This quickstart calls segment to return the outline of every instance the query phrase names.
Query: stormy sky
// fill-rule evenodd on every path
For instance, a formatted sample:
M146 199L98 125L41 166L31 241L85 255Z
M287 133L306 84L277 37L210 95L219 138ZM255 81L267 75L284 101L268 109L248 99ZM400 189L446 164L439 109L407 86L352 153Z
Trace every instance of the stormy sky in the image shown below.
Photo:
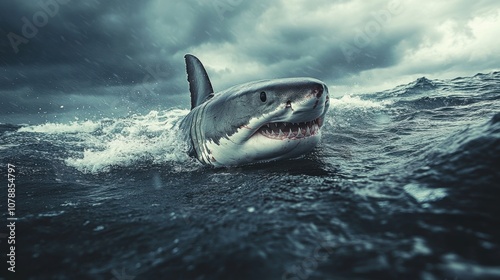
M25 122L22 116L54 116L70 112L102 112L122 114L141 108L145 110L177 106L187 108L189 101L183 56L188 52L198 56L206 66L216 91L238 83L260 79L300 76L315 77L328 83L332 96L386 89L425 76L429 78L448 78L498 70L500 59L498 32L500 28L500 3L496 0L453 0L443 1L419 0L370 1L354 0L291 0L287 1L199 0L186 1L152 0L137 1L127 0L42 0L38 1L2 1L0 23L0 122Z

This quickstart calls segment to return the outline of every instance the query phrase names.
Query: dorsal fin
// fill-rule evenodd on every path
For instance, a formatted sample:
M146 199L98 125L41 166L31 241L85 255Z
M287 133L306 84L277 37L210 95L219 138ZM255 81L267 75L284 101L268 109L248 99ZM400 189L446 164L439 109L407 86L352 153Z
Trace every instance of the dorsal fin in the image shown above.
M189 87L191 95L191 109L195 108L202 103L214 92L209 78L207 73L203 65L198 58L190 54L186 54L185 57L187 77L189 83Z

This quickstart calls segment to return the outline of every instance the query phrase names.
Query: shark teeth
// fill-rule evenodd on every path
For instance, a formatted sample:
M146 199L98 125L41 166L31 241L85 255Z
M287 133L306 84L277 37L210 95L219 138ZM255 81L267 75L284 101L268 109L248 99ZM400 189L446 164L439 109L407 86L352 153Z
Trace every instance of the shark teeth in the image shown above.
M302 138L304 136L301 132L301 130L299 127L298 132L296 136L298 138Z
M313 136L317 134L321 125L322 121L319 117L318 119L312 121L296 123L286 123L282 122L274 123L269 123L262 126L258 131L263 135L269 138L274 139L282 140L293 139L301 139Z

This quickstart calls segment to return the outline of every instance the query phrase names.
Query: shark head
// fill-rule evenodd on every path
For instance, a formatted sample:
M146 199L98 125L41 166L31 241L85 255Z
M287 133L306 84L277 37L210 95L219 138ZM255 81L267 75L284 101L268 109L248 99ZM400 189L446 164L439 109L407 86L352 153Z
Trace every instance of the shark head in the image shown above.
M191 100L192 109L181 125L190 137L192 147L191 151L201 162L217 166L230 166L298 157L311 151L319 141L324 118L329 106L328 88L323 82L312 78L292 78L256 81L235 86L220 92L214 93L207 74L200 61L192 55L185 55L191 94Z

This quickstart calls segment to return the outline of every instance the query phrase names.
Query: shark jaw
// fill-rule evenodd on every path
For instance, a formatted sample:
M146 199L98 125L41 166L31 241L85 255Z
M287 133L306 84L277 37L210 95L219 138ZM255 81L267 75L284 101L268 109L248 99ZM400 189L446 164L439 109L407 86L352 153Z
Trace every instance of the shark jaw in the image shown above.
M285 123L281 122L268 124L270 128L265 125L261 127L249 138L245 141L235 146L235 149L225 155L229 156L243 164L274 161L284 159L296 158L309 153L316 147L320 140L321 136L320 126L312 120L311 122L295 123ZM224 162L227 157L223 156L219 153L218 157L220 162ZM223 140L222 145L230 145L234 144L233 142L229 144ZM288 128L287 134L279 127Z
M317 146L321 137L321 130L329 105L328 89L324 85L320 84L324 89L324 95L310 94L311 90L307 89L297 94L292 87L288 96L274 103L267 105L265 112L259 113L259 106L255 110L255 115L233 130L234 124L239 120L230 118L226 119L231 125L225 126L229 129L221 133L221 137L210 139L202 145L201 160L215 166L231 166L251 164L261 162L266 162L299 157L309 153ZM313 88L319 83L314 81ZM290 80L279 80L286 83ZM214 102L219 101L214 97ZM305 80L306 84L311 80Z
M285 122L280 122L268 123L260 127L256 132L270 139L275 140L298 140L314 136L318 134L322 123L322 118L318 118L311 121L295 123Z
M213 166L227 166L251 164L261 162L266 162L299 157L309 153L316 147L320 140L321 136L321 131L327 106L312 111L308 111L306 116L299 117L291 115L286 116L276 112L257 118L251 119L247 125L242 126L232 135L221 138L218 144L212 141L207 142L205 146L208 153L205 157Z

